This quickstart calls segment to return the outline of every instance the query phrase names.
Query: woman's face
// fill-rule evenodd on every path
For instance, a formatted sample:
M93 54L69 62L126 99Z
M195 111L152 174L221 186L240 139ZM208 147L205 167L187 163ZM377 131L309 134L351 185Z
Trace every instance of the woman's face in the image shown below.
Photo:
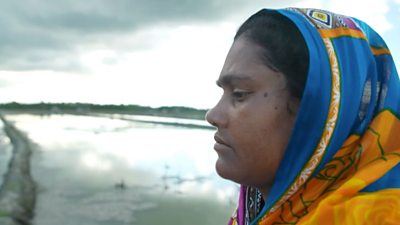
M289 140L295 119L295 112L289 112L288 107L297 108L298 103L292 101L286 85L286 79L282 73L272 70L263 63L261 56L264 49L241 36L233 44L228 54L217 83L223 90L223 95L215 107L209 110L206 116L207 121L217 128L214 148L219 156L216 165L217 173L224 178L232 180L238 183L257 187L263 190L269 190Z

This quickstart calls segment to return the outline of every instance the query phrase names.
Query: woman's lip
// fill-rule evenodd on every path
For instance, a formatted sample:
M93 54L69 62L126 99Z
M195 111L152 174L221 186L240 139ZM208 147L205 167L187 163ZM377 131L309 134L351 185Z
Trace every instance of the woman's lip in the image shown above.
M216 152L220 153L223 152L230 151L233 149L230 146L216 142L214 145L214 150L215 148Z
M216 136L215 134L214 139L216 142L216 143L227 146L228 147L230 147L224 140L217 135Z
M216 142L214 146L214 149L218 152L228 151L232 150L232 147L226 143L223 139L216 135L215 134L214 138Z

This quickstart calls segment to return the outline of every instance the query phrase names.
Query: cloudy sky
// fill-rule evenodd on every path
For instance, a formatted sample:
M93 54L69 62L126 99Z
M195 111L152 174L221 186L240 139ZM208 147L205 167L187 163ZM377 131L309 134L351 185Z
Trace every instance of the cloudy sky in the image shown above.
M221 92L215 84L236 29L247 17L262 8L301 7L320 8L356 17L367 22L383 36L391 50L398 69L400 66L400 0L263 0L102 0L0 0L0 102L16 101L25 103L44 102L84 102L104 104L136 104L153 106L176 105L200 108L210 108L217 100Z

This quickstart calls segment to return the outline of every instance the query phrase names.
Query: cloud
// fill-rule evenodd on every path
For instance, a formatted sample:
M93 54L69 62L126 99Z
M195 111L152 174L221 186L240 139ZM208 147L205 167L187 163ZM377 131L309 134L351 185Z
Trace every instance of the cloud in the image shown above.
M385 33L382 35L391 51L394 60L396 64L397 70L399 73L400 71L400 45L398 41L398 37L400 36L400 0L396 0L398 1L392 1L390 5L390 9L387 15L387 19L392 22L393 27Z
M0 0L1 5L0 12L0 25L2 29L0 33L0 70L41 70L45 69L54 70L80 70L85 69L75 57L83 48L113 48L128 49L121 42L126 44L130 47L138 48L152 45L148 42L132 44L135 40L137 35L150 28L160 26L166 27L177 24L204 23L213 22L227 17L234 16L239 11L247 9L253 5L245 0L232 0L228 1L218 0L115 0L90 0L86 1L70 0L55 1L51 0L38 0L14 1Z
M203 108L210 107L220 95L220 91L215 84L224 59L232 41L237 24L222 24L215 27L203 25L156 29L147 32L146 36L153 36L158 30L165 34L164 38L155 48L143 49L122 54L112 50L97 50L93 51L85 50L84 54L80 55L79 60L88 67L89 73L82 77L79 73L69 73L46 71L20 71L12 72L0 71L0 80L7 80L9 84L0 89L0 102L16 101L21 102L81 102L123 104L136 104L156 106L169 105L182 105ZM210 98L210 94L216 96Z
M10 83L9 81L4 79L0 79L0 88L7 87L9 87L11 85L11 81Z
M0 33L0 70L30 70L83 71L85 67L77 56L87 49L114 49L122 52L145 48L151 48L158 40L163 38L163 32L155 35L146 31L159 27L170 27L186 24L201 24L218 22L227 18L236 18L238 24L260 8L267 7L272 8L294 6L324 8L337 12L362 18L368 18L368 22L380 32L385 32L392 27L384 15L389 11L387 4L389 0L384 0L377 4L375 0L355 0L350 2L346 0L339 0L324 2L317 0L308 0L298 1L294 0L272 1L266 2L262 1L232 0L228 1L222 0L99 0L82 1L78 0L36 0L16 1L0 0L0 25L2 29ZM362 10L353 10L358 7Z
M336 1L331 1L326 5L330 8L336 12L346 15L355 17L365 21L366 22L380 33L383 33L389 30L393 27L392 23L388 20L386 16L389 11L389 4L390 0L381 0L378 5L375 0L354 0L350 1L346 0L334 0Z

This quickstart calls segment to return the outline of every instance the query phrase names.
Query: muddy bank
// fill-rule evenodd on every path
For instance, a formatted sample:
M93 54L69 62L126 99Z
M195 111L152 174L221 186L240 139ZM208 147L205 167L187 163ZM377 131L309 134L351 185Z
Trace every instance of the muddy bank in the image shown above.
M0 118L3 122L5 131L9 137L13 146L13 153L3 180L3 184L0 188L0 224L5 225L30 225L33 217L33 211L35 203L35 185L31 176L30 167L30 158L32 151L32 145L26 136L18 130L1 115Z

